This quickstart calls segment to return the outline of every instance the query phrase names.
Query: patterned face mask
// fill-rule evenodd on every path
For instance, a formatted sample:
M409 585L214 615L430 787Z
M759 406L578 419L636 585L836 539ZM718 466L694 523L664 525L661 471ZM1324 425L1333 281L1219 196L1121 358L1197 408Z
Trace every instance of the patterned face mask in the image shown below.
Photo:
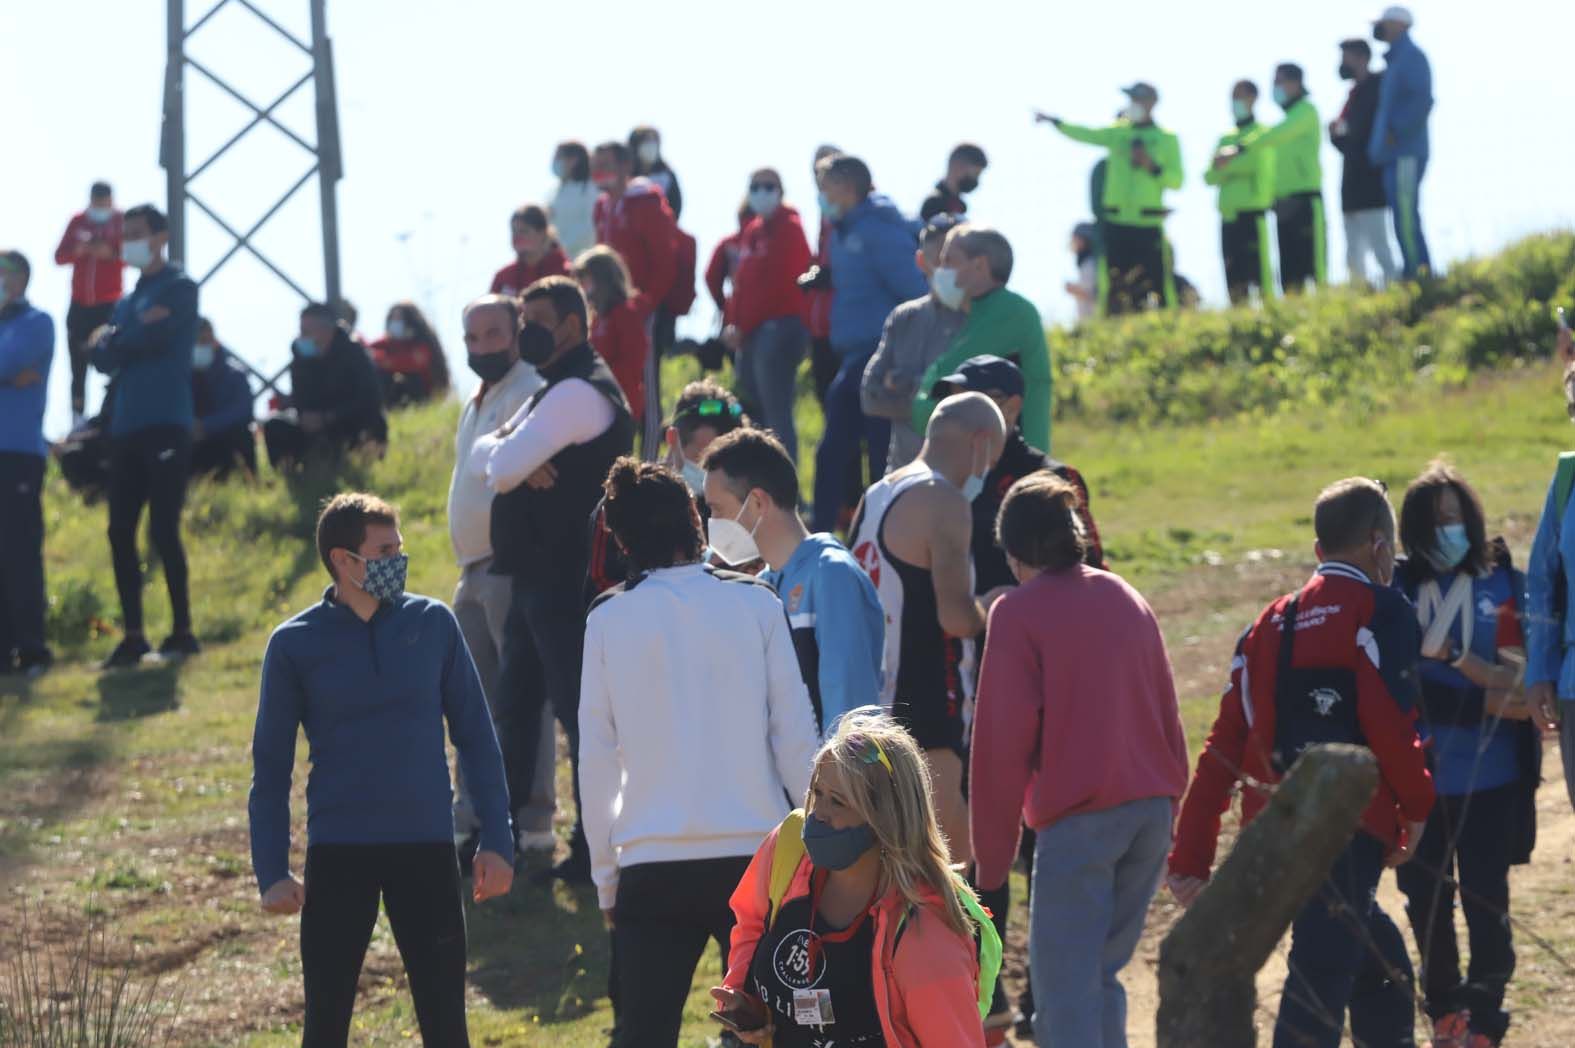
M401 596L405 591L409 559L408 555L402 554L370 559L351 552L350 555L364 564L366 568L365 578L357 585L369 595L383 602L389 602Z

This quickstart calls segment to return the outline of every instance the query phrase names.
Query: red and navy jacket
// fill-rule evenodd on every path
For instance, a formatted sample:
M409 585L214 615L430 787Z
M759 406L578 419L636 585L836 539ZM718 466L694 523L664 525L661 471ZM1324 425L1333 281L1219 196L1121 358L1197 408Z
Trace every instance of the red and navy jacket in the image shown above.
M723 238L717 245L710 259L705 272L705 285L718 311L722 315L724 324L732 323L731 308L731 298L728 293L727 282L732 279L737 269L740 238L742 234L741 230Z
M1342 562L1325 562L1300 593L1292 666L1296 669L1346 670L1354 674L1360 741L1372 750L1379 765L1380 783L1362 821L1362 828L1391 848L1402 842L1405 822L1425 820L1434 802L1434 788L1417 730L1418 664L1421 638L1414 609L1399 591L1375 585L1362 571ZM1207 878L1213 865L1221 817L1239 783L1242 787L1242 823L1250 822L1268 803L1269 787L1280 780L1275 746L1294 748L1296 741L1276 737L1276 683L1284 610L1295 594L1287 594L1266 608L1238 642L1227 689L1181 811L1169 865L1172 874Z
M568 260L562 248L555 243L546 254L533 264L520 257L503 267L495 274L490 287L490 293L516 297L537 280L554 275L570 276Z
M782 204L768 217L754 217L741 233L729 318L745 338L767 321L787 317L808 318L808 308L804 295L797 285L797 278L807 270L812 257L797 210Z
M73 214L54 255L57 265L73 265L71 303L82 306L114 305L123 295L122 275L123 267L121 256L123 229L123 214L116 209L105 223L96 223L83 211ZM104 243L112 253L110 258L76 258L78 246L95 242Z
M593 220L598 242L611 247L622 257L639 292L634 304L643 313L650 314L665 300L677 277L678 231L675 218L660 188L648 178L635 178L630 181L621 197L615 199L608 193L600 194L594 205Z

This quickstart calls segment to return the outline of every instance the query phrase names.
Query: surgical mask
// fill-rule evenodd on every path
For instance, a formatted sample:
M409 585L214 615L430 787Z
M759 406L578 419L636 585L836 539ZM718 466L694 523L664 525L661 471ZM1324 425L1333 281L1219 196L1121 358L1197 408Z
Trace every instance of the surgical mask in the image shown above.
M749 208L757 215L763 217L768 217L779 208L781 200L781 193L777 190L751 190L748 195Z
M569 170L569 166L568 162L560 158L555 158L551 166L551 171L554 176L561 180L566 180Z
M366 558L354 553L349 554L364 564L366 569L365 577L357 586L370 596L384 602L394 601L405 592L409 558L403 553L380 558Z
M197 343L194 347L192 353L192 366L199 370L205 370L213 364L216 353L215 347L210 344Z
M154 256L149 239L125 240L122 245L122 259L124 263L135 268L141 269L145 268L152 263Z
M639 144L637 154L642 165L649 167L655 164L660 159L660 141L647 139Z
M1232 110L1234 118L1238 122L1243 122L1250 119L1252 115L1252 104L1242 99L1233 99L1232 104Z
M1279 85L1275 85L1273 89L1273 98L1276 104L1282 108L1287 108L1291 103L1290 95L1287 89Z
M708 542L714 553L730 566L742 565L759 558L760 554L753 536L759 525L758 519L753 529L746 529L739 521L748 505L740 507L738 515L731 519L720 519L714 516L708 521Z
M833 871L845 870L853 865L877 843L873 831L868 824L840 829L810 813L805 819L801 835L803 843L813 865L817 868Z
M963 481L960 489L965 499L971 503L984 491L985 480L990 468L987 461L982 471L976 474L972 473Z
M1140 103L1132 102L1125 108L1125 115L1128 120L1133 123L1143 123L1149 118L1149 111L1148 107Z
M320 355L321 349L312 339L306 336L299 336L292 344L292 350L297 356L308 359L314 358Z
M1457 523L1437 526L1435 533L1435 549L1427 558L1436 570L1443 571L1454 569L1463 562L1470 550L1471 544L1464 524Z
M958 194L969 194L978 188L979 182L978 177L971 175L963 177L958 183L957 190Z
M959 309L966 299L966 292L958 285L956 269L948 267L938 267L932 273L930 282L933 292L940 303L950 309Z
M471 370L487 384L493 384L501 380L513 366L514 362L506 352L495 352L483 354L469 354L468 363Z
M545 325L535 322L528 322L523 325L518 340L520 358L535 367L541 367L551 359L557 348L552 330Z
M1337 72L1339 77L1343 80L1351 80L1355 79L1355 69L1348 63L1341 63L1338 68Z
M691 491L696 497L703 497L706 472L702 467L684 457L682 461L681 471L683 478Z
M86 215L90 221L99 224L107 223L113 217L113 209L106 207L89 207L86 211Z
M388 335L394 339L404 339L410 336L410 332L409 327L402 318L395 318L388 323Z
M841 208L830 200L824 192L820 192L817 199L819 208L824 218L830 221L835 222L840 219L842 212Z

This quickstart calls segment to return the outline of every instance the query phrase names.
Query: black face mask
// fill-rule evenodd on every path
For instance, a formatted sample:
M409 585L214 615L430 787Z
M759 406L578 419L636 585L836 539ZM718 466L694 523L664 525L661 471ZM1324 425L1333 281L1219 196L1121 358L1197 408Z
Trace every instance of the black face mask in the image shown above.
M1373 34L1374 39L1380 42L1388 42L1385 28L1381 25L1374 25Z
M525 322L518 338L520 358L532 366L539 367L548 362L557 350L552 328L536 322Z
M490 385L499 381L509 372L515 361L505 352L495 352L484 354L469 354L468 363L471 370L486 383Z
M1338 68L1338 75L1343 80L1354 80L1356 75L1355 70L1349 63L1342 63Z
M958 183L957 190L959 194L967 194L972 192L978 187L979 181L977 177L969 175L963 177Z

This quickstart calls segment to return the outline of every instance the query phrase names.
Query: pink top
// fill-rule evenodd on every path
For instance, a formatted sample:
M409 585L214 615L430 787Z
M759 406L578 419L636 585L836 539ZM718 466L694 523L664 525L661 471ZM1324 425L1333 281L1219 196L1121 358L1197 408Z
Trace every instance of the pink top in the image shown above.
M973 729L970 778L972 833L979 888L992 889L1004 882L1017 849L1020 820L1038 830L1070 815L1102 811L1133 801L1156 797L1181 798L1188 780L1188 758L1167 651L1154 614L1142 596L1115 574L1081 565L1059 573L1040 575L997 602L990 613Z

